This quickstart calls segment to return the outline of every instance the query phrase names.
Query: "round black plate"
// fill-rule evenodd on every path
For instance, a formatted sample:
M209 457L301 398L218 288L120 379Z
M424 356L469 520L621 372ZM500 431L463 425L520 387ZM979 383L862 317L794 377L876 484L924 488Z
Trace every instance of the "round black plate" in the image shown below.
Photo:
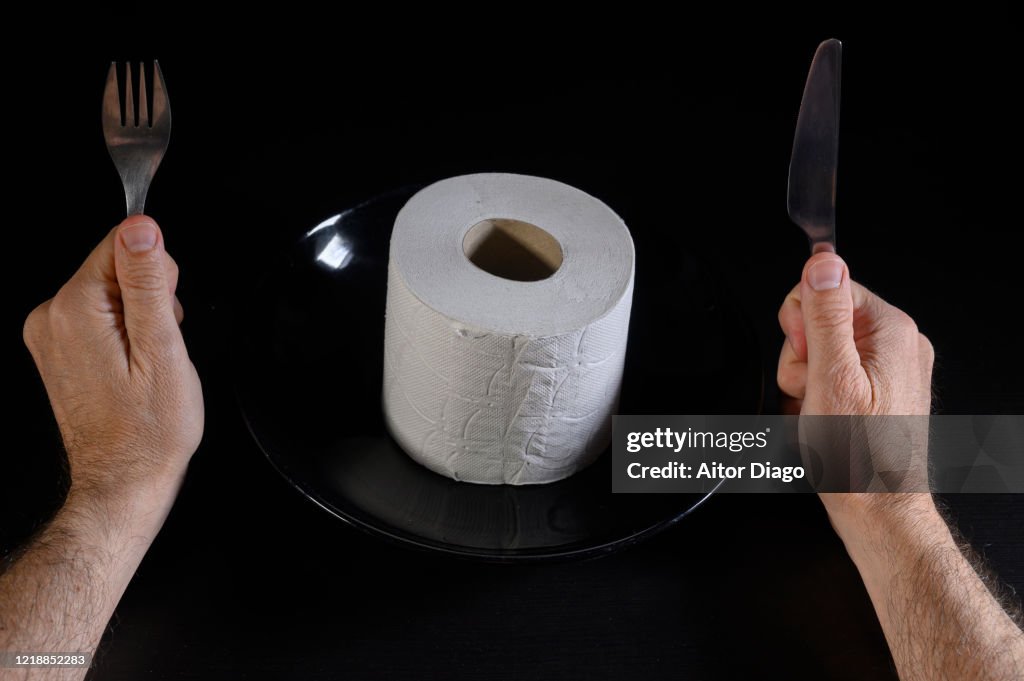
M450 480L413 463L386 432L380 409L388 245L395 214L418 187L406 187L351 208L307 232L233 310L232 343L237 394L250 431L269 460L291 484L330 513L362 529L406 544L462 556L502 561L591 556L627 546L670 526L699 505L709 495L611 494L610 451L584 471L554 484L524 486L484 486ZM645 246L634 231L638 254L637 275L620 413L756 413L760 407L762 380L756 340L736 306L725 297L719 281L703 262L686 253L661 254L644 261Z

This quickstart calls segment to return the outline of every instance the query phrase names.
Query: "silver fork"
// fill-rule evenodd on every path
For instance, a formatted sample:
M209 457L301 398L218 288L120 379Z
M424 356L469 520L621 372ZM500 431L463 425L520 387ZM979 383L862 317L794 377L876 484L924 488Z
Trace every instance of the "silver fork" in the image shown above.
M121 178L125 193L128 215L142 214L150 184L167 148L171 127L171 112L163 78L158 62L154 61L154 75L152 112L148 109L146 79L144 64L139 63L139 77L138 116L135 112L131 63L126 64L124 115L122 119L122 99L119 92L116 61L111 63L104 93L102 119L104 135L108 150Z

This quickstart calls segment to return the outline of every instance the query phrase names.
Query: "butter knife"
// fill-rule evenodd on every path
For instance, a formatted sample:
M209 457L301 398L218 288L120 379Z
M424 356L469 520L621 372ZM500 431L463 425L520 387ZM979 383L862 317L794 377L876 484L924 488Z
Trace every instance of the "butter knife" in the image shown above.
M788 178L788 212L791 220L803 229L810 239L812 253L823 251L835 251L835 208L839 131L841 66L842 45L838 39L828 39L818 46L808 73L795 131Z

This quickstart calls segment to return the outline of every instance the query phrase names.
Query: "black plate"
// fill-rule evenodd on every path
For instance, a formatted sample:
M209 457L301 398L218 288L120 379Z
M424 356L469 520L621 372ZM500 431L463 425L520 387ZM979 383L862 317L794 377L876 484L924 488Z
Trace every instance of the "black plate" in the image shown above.
M273 465L296 488L327 511L357 527L403 543L462 556L501 561L591 556L630 545L675 523L699 505L709 495L611 494L610 451L583 472L553 484L524 486L488 486L452 481L414 463L386 432L380 409L387 254L391 230L397 212L418 187L407 187L373 199L321 224L302 237L233 310L232 340L237 392L250 432ZM735 304L725 296L719 280L699 259L682 252L644 263L644 247L634 231L639 259L620 413L757 413L761 403L762 375L755 338ZM665 287L678 292L673 311L648 303L652 291Z

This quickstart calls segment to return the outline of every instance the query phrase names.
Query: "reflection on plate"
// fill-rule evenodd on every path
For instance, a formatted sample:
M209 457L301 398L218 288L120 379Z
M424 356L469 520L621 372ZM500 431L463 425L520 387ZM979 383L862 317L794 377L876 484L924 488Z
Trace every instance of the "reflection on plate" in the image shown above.
M708 495L611 494L610 451L583 472L556 483L532 486L485 486L453 481L425 469L406 456L386 432L380 406L388 244L395 215L417 188L403 188L351 208L311 229L233 309L231 333L237 394L250 431L272 464L294 486L327 511L357 527L406 544L462 556L499 561L530 560L597 555L632 544L675 523L702 502ZM761 373L756 342L745 321L702 261L684 253L673 256L664 267L642 261L643 243L634 230L638 251L637 278L620 413L755 413L760 407Z

